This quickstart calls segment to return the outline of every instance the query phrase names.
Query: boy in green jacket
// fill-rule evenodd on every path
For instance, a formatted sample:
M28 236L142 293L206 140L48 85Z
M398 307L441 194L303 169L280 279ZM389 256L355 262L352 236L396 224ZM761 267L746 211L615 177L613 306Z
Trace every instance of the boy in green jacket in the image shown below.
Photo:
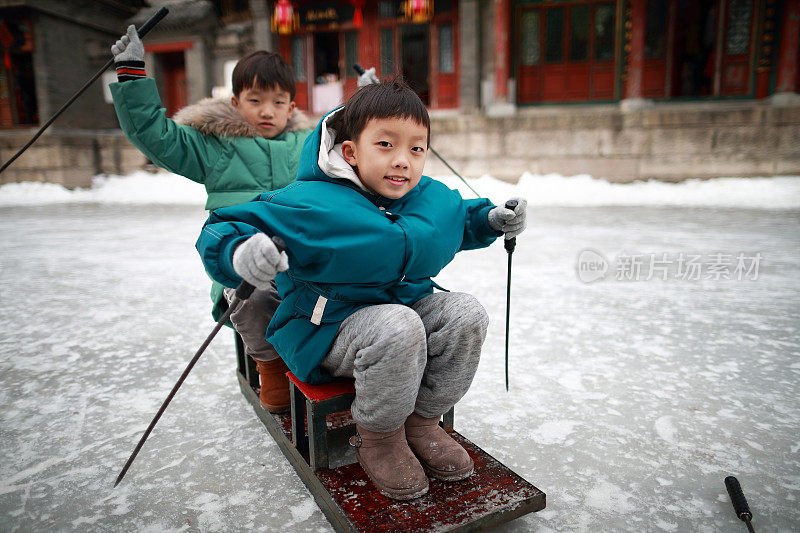
M210 210L246 202L259 194L284 187L295 180L302 146L313 126L294 105L295 84L291 68L276 54L258 50L242 58L235 67L232 78L234 95L230 101L207 98L178 112L173 120L166 117L154 80L145 76L144 48L132 24L112 48L118 79L110 88L121 127L129 140L156 165L205 185L208 196L205 208ZM261 380L261 399L263 406L274 413L289 407L288 381L285 375L287 368L272 346L265 340L267 325L280 301L273 285L258 290L231 315L231 322L244 340L247 354L256 360ZM222 315L233 296L232 291L215 282L211 291L215 319Z
M449 483L470 477L475 466L467 452L438 425L440 418L466 393L475 375L488 325L487 312L469 293L435 292L433 279L461 251L487 247L499 236L514 237L525 229L526 201L520 197L514 210L494 206L487 198L464 200L459 193L422 174L429 146L430 118L420 98L405 83L396 81L364 86L342 107L325 116L304 145L297 180L281 190L262 194L253 201L212 212L196 244L209 275L231 288L244 281L261 288L276 280L283 299L268 328L269 338L298 379L317 383L338 375L355 379L355 398L350 410L359 435L351 443L357 447L356 457L378 490L392 498L404 500L424 495L430 486L426 474ZM270 236L283 238L287 251L278 251Z

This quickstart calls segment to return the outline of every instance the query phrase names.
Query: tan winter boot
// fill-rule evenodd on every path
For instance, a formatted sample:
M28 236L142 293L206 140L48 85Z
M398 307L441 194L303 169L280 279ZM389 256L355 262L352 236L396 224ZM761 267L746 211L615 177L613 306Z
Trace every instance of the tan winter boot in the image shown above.
M403 426L393 431L382 433L369 431L357 425L357 435L351 438L350 443L356 447L356 456L363 469L382 494L397 500L408 500L419 497L427 493L429 486L428 480L419 462L410 449L406 441Z
M457 481L465 479L473 473L474 463L464 448L448 435L446 431L439 426L439 418L424 418L416 413L412 413L405 422L406 437L410 446L430 476L443 481Z
M260 396L260 401L263 407L272 413L280 413L289 410L290 404L289 381L286 375L289 369L281 358L279 357L270 361L260 361L256 360L261 385Z

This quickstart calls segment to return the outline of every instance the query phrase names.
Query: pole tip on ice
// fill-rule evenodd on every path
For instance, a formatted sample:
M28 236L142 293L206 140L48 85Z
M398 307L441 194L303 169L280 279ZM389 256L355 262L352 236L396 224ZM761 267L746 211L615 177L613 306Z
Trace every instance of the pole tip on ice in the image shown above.
M727 476L724 481L736 514L739 519L744 520L752 519L752 514L737 478L733 476Z
M754 531L750 522L753 516L751 512L738 480L733 476L727 476L724 481L736 514L738 518L746 523L749 531Z

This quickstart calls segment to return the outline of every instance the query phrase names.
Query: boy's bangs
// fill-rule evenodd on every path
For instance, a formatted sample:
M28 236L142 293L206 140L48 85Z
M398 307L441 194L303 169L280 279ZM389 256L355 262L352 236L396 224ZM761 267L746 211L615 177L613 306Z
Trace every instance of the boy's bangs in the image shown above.
M369 85L358 90L350 99L345 106L343 116L334 122L342 129L338 129L337 142L348 139L357 140L369 120L395 118L411 120L425 127L428 131L428 145L430 141L430 118L426 107L417 94L401 78L396 78L390 81Z
M374 115L370 117L379 119L390 118L398 118L411 120L429 129L430 127L430 120L427 109L418 96L410 89L407 90L390 92L375 99Z
M252 79L251 83L242 89L253 89L262 91L275 90L282 90L287 91L283 87L279 85L273 80L268 80L267 77L260 74L256 74Z
M234 95L238 97L242 90L253 88L260 90L281 89L289 93L291 101L295 96L295 84L292 71L288 64L277 54L263 51L256 51L241 59L233 70L232 81Z

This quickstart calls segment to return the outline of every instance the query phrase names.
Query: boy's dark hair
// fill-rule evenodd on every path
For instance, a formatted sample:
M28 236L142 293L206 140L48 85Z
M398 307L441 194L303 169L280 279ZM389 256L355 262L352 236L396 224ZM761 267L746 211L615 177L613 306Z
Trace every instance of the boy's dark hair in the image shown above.
M360 89L350 97L343 110L337 113L327 121L328 126L337 132L335 143L340 143L346 140L357 140L370 120L391 118L410 119L426 127L428 131L427 143L430 144L430 120L427 109L419 97L400 77L387 81L368 85Z
M292 69L278 54L260 50L248 54L237 62L232 74L232 87L234 95L238 98L243 89L254 88L261 90L267 90L273 88L281 88L290 94L290 99L294 100L296 88Z

